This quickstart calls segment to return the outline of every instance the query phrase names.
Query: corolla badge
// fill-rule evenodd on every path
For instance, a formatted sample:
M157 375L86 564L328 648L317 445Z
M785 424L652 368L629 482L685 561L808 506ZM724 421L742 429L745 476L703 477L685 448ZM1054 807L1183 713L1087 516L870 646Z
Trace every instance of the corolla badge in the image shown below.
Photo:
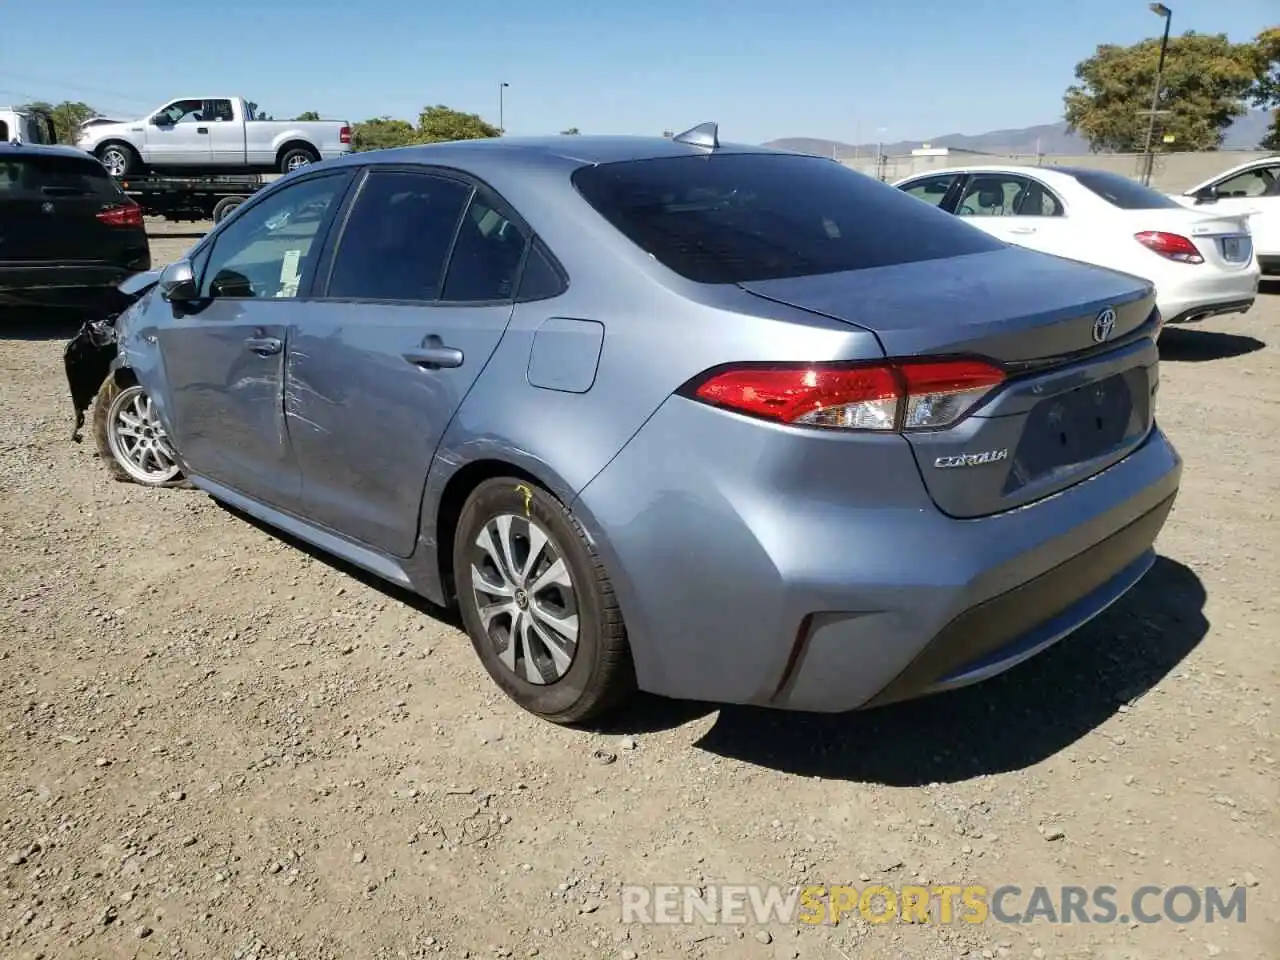
M1113 308L1108 307L1099 312L1095 319L1092 332L1093 340L1097 343L1103 343L1111 337L1116 323L1116 314Z
M946 456L935 459L934 464L935 468L942 469L977 466L1006 460L1008 456L1007 447L1002 449L985 451L980 453L966 453L953 456Z

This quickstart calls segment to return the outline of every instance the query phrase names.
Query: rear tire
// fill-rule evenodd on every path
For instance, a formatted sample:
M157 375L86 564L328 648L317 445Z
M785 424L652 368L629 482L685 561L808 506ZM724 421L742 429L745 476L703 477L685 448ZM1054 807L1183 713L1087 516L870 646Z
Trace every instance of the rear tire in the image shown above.
M96 155L111 176L119 178L135 175L141 172L141 158L133 148L125 144L112 142L104 145L97 150Z
M246 198L232 196L220 199L213 208L211 214L212 221L216 224L218 223L237 207L245 202Z
M114 376L109 376L102 385L94 403L93 430L96 450L113 479L151 487L189 487L167 438L157 420L140 429L138 422L155 419L142 413L142 408L150 410L150 402L141 386L134 384L120 385ZM147 446L157 449L155 454L143 454ZM150 431L146 437L138 436L145 431Z
M291 148L281 155L278 166L280 173L286 174L307 165L317 162L319 158L312 149L305 148Z
M557 724L572 724L597 719L620 706L637 688L624 621L608 574L573 515L555 498L536 485L512 476L483 481L466 500L455 530L453 568L460 612L476 653L491 677L512 700L529 712Z

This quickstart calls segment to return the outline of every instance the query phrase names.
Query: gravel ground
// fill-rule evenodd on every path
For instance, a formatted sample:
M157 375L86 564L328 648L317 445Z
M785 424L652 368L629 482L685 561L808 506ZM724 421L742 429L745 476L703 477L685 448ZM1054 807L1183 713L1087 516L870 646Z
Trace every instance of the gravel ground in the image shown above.
M1104 958L1108 960L1280 956L1280 812L1276 747L1279 407L1267 390L1280 381L1280 286L1248 314L1166 334L1159 417L1186 459L1184 485L1152 573L1126 600L1072 639L1003 677L966 691L865 715L818 717L643 700L610 730L585 734L537 722L496 693L453 620L236 517L196 491L151 491L110 481L87 443L74 445L60 361L68 326L49 317L0 318L0 956L13 957L392 958L396 957L701 958ZM1238 886L1247 896L1247 922L882 924L847 917L838 925L623 925L618 888L622 883L872 883L1114 885L1122 908L1140 885ZM198 233L156 228L156 261L178 257Z

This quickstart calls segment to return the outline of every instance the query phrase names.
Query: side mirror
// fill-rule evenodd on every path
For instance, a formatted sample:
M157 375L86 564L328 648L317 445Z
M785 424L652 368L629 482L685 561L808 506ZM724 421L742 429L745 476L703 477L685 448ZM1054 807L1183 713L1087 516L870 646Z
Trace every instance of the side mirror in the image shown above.
M184 302L198 299L198 288L192 267L189 261L181 260L172 263L165 267L158 282L161 297L168 302Z
M1215 202L1219 199L1217 188L1211 185L1195 191L1192 195L1198 204Z
M168 114L162 112L152 117L152 123L157 126L164 127L173 125L173 120Z

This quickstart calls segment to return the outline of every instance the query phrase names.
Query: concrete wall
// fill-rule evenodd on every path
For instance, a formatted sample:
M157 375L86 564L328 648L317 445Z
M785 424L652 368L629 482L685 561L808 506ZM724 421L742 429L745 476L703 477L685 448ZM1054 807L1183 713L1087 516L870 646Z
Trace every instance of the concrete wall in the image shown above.
M1089 154L1081 156L989 156L964 153L954 153L947 156L908 156L889 157L879 171L872 157L857 158L839 157L841 163L872 176L881 176L889 182L935 169L972 164L1010 164L1040 166L1075 166L1110 171L1137 179L1141 177L1143 162L1142 154ZM1267 156L1267 152L1249 151L1207 151L1191 153L1156 154L1151 185L1164 192L1181 192L1239 164Z

